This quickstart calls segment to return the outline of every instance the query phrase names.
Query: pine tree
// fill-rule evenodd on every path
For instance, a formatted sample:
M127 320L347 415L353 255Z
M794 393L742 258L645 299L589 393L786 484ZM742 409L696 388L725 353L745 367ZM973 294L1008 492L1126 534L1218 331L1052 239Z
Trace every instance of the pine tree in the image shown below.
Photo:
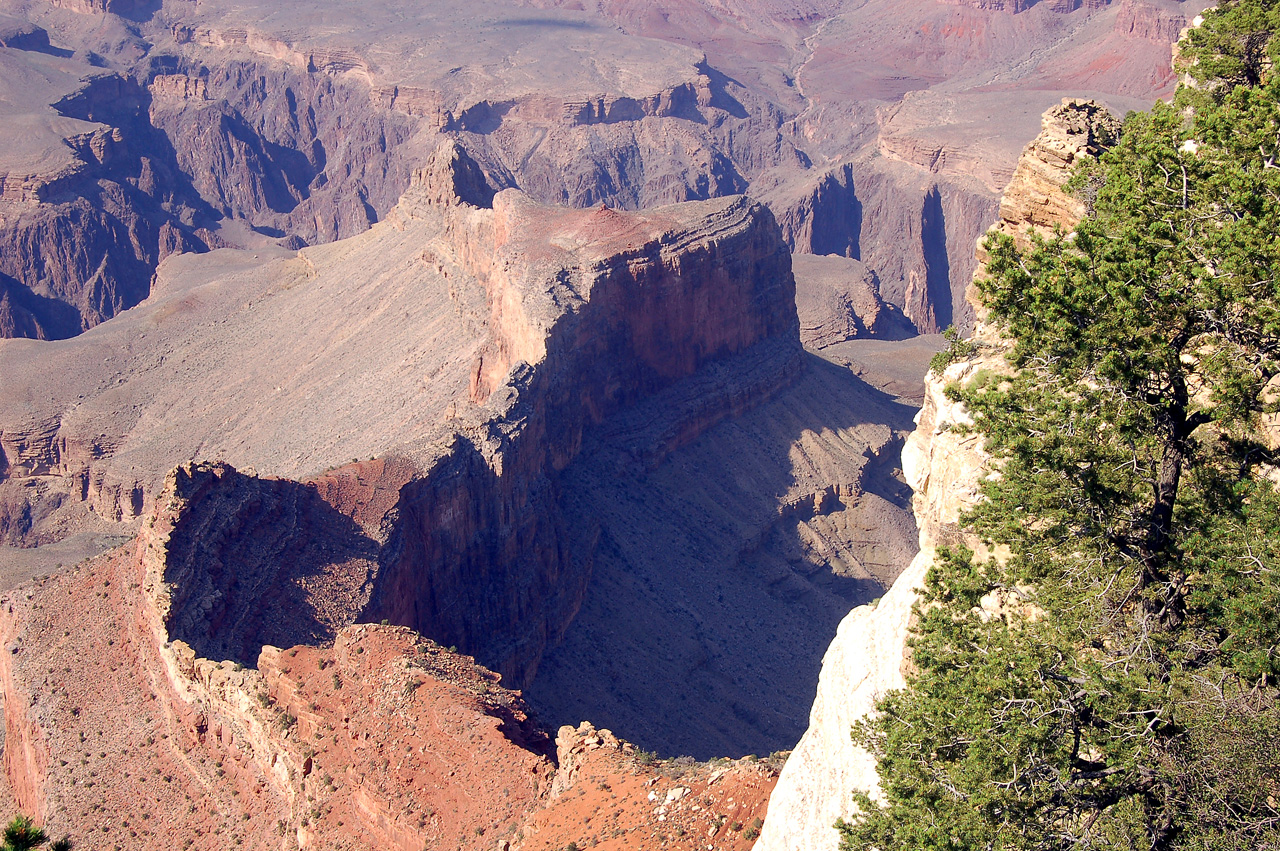
M29 851L49 842L49 836L27 816L17 815L3 829L3 845L0 845L0 851ZM51 842L50 847L51 851L70 851L74 847L68 837Z
M910 647L915 671L904 690L888 694L854 737L878 756L883 803L861 796L850 822L840 824L844 849L1279 849L1280 831L1280 463L1261 426L1280 398L1280 78L1273 71L1280 14L1272 2L1237 0L1211 13L1182 49L1197 86L1126 121L1120 143L1076 178L1094 191L1092 211L1072 234L1056 234L1021 252L1008 237L991 237L986 278L978 283L992 321L1012 342L1009 374L989 374L948 392L966 403L999 471L965 521L979 538L1009 554L1007 560L978 560L967 550L944 551L926 578Z

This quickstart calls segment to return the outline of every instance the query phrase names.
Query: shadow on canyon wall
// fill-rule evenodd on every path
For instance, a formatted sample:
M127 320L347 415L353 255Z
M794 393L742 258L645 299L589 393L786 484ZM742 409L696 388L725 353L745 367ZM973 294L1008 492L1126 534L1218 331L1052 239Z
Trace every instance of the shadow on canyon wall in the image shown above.
M172 587L172 614L167 624L171 638L187 642L200 658L235 661L246 667L256 666L263 644L281 647L330 643L343 623L330 616L326 609L342 611L343 597L363 597L376 565L378 545L355 522L323 499L314 486L284 479L257 478L225 467L197 466L179 486L179 495L191 503L169 536L165 581Z
M849 608L876 598L915 553L916 531L909 507L910 491L895 474L903 433L911 429L915 409L870 386L844 368L807 353L797 381L751 411L715 426L693 442L658 459L645 459L646 434L662 430L662 398L646 401L591 434L582 454L560 477L561 505L574 550L592 549L593 571L582 607L559 646L548 651L526 696L551 726L589 719L646 749L705 758L789 749L804 731L824 651Z

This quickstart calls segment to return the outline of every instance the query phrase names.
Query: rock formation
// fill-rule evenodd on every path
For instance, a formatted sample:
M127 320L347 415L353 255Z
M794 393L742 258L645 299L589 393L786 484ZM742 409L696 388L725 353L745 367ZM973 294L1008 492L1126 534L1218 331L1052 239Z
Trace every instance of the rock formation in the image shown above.
M329 460L389 455L377 474L398 496L394 525L376 515L343 531L334 510L296 483L271 483L224 468L188 470L185 524L195 524L189 551L174 552L174 566L227 563L227 576L190 576L193 605L205 606L210 594L232 609L193 614L222 657L249 663L265 639L242 616L251 610L265 625L280 621L262 607L283 553L315 552L322 561L347 550L358 563L377 562L364 593L372 614L427 629L437 638L470 647L522 684L532 675L542 648L575 612L588 566L571 567L560 550L553 474L574 460L587 426L697 370L706 362L764 345L763 373L795 371L798 355L789 256L766 209L739 197L638 214L541 209L516 191L500 193L486 210L463 201L459 191L475 199L474 164L447 145L422 172L395 216L357 242L250 267L249 276L218 278L204 288L160 293L128 323L71 341L52 357L31 358L36 343L12 342L2 352L7 374L32 386L55 386L53 372L63 371L63 393L7 412L0 436L7 465L2 486L20 509L6 524L17 541L52 533L33 518L55 503L64 513L87 509L114 521L149 512L168 467L207 454L267 473L301 477ZM350 331L348 317L400 311L405 287L414 291L437 342L411 323L395 322L416 365L379 363L393 336ZM321 354L278 355L284 322L330 338ZM423 370L430 370L432 395L404 413L387 399L419 397ZM228 328L222 342L209 340L208 322ZM287 562L291 570L309 571L310 556ZM189 412L183 429L174 430L174 410ZM437 565L429 582L419 574L424 565ZM235 603L233 581L249 596ZM260 578L244 587L243 572Z
M45 370L69 370L64 393L17 409L3 427L5 486L17 501L35 494L16 524L37 537L47 531L40 505L141 517L136 542L14 599L1 630L32 652L1 672L9 726L5 755L18 803L55 824L90 825L107 802L142 847L169 847L175 835L206 843L226 831L256 847L288 833L302 848L365 841L414 849L444 837L475 848L490 829L511 843L521 821L546 803L553 766L522 702L493 686L499 679L405 632L350 626L355 621L395 620L477 653L517 684L531 679L548 644L558 639L582 602L593 553L572 547L568 529L590 536L590 526L564 516L560 480L595 431L652 397L693 390L700 398L653 447L657 459L784 386L802 369L788 252L767 209L742 197L629 213L541 208L514 189L493 195L466 154L447 144L423 167L393 216L353 241L259 258L231 251L186 258L183 277L127 316L59 345L15 339L2 346L8 374L52 388ZM325 355L341 358L342 372L276 359L265 372L248 367L263 356L236 318L257 313L273 348L288 348L288 328L326 339ZM406 337L352 333L351 315L404 313L406 287L426 306L422 323L404 323ZM317 464L298 450L334 455L333 430L351 415L341 452L379 454L300 480L265 474ZM42 704L43 671L72 644L82 659L97 651L95 675L57 686ZM80 767L125 750L141 778L58 771L89 735ZM239 471L225 462L183 462L155 482L155 471L222 440L263 472ZM705 802L687 813L701 835L723 827L734 807L708 787ZM742 396L700 392L699 373L714 366L749 376ZM757 804L741 813L754 819L773 778L744 766L740 785ZM93 416L97 435L75 436L74 412L99 405L127 411L115 420ZM264 398L249 428L228 420L220 399ZM621 836L654 814L646 808L607 821ZM173 391L191 415L180 435L172 429ZM390 400L402 391L419 397L411 422ZM553 838L568 829L554 813L531 830ZM189 350L216 362L195 381ZM329 417L307 426L317 389ZM156 780L177 784L149 797L142 785ZM197 802L190 793L206 783L220 791ZM138 724L163 735L137 745ZM482 777L490 798L467 786ZM389 343L404 345L386 366ZM726 830L728 844L750 841Z
M801 340L807 347L820 348L852 338L882 337L891 339L912 336L915 329L895 306L884 301L879 292L879 283L875 273L860 262L840 256L825 256L798 254L793 257L793 268L797 283L797 305Z
M171 466L186 463L190 507L179 518L173 570L190 590L176 598L171 629L203 655L252 665L260 645L326 640L357 615L415 626L443 643L458 645L523 687L555 723L597 719L651 749L705 756L783 750L801 733L818 661L802 648L826 645L848 607L880 592L913 555L915 535L893 467L912 409L799 347L787 253L766 208L737 197L636 213L540 208L516 191L493 192L458 145L445 145L416 175L401 205L364 235L300 251L224 251L170 258L147 302L78 338L53 344L16 340L0 344L0 360L14 387L51 387L52 393L24 395L0 417L0 528L11 545L49 544L88 527L123 533L151 513ZM871 299L863 320L850 320L845 302L828 306L830 321L880 331L894 312ZM579 671L604 656L629 675L583 688ZM670 634L664 664L633 646L644 632ZM725 606L754 614L761 629L745 640ZM627 631L611 627L609 612L624 600L635 616ZM632 690L652 678L693 687ZM842 270L857 262L829 257L814 266ZM273 614L292 605L306 612L291 620ZM317 599L336 610L313 616ZM300 593L303 580L325 590Z
M974 337L984 343L978 353L927 377L925 402L903 452L902 469L914 492L913 507L920 533L920 552L882 598L847 615L826 654L808 729L787 762L770 804L770 817L755 851L819 851L838 847L837 818L851 816L853 791L876 791L877 783L874 757L854 745L849 736L853 723L874 710L875 701L886 691L903 687L908 658L906 642L918 585L934 559L938 545L963 544L980 551L981 542L963 533L959 517L978 499L980 482L989 470L980 436L963 431L971 421L962 405L947 399L945 388L983 371L1006 369L1000 339L982 323ZM1072 228L1082 215L1084 207L1062 190L1078 158L1097 155L1115 138L1119 122L1097 103L1070 99L1044 113L1042 133L1025 149L1001 205L1000 231L1026 241L1028 229Z
M611 841L628 848L703 848L714 827L719 848L746 849L750 841L732 827L761 815L777 770L747 761L714 767L655 764L605 730L565 728L554 742L535 724L519 694L501 687L497 674L400 626L345 626L328 646L264 647L253 668L199 658L182 641L169 641L161 624L155 558L159 537L143 535L138 543L3 599L1 680L5 703L5 764L16 806L39 817L51 831L72 833L78 846L148 848L278 847L351 849L440 847L546 849ZM70 606L76 612L74 633L58 615Z
M1061 91L1096 91L1119 109L1143 105L1170 86L1169 37L1201 6L1176 2L867 3L767 4L744 8L685 3L601 4L589 13L563 3L501 0L403 10L398 0L354 11L326 7L300 19L266 3L139 4L129 0L68 0L49 4L0 1L0 43L6 46L0 104L10 125L52 158L0 157L4 207L0 220L0 336L60 338L74 335L143 300L165 256L227 245L254 248L280 241L292 248L356 234L386 215L408 184L410 174L443 135L460 140L498 188L518 187L542 203L638 208L750 191L768 200L796 251L842 254L873 266L887 299L925 332L972 322L962 292L973 268L970 250L1040 110ZM691 46L689 32L711 33Z

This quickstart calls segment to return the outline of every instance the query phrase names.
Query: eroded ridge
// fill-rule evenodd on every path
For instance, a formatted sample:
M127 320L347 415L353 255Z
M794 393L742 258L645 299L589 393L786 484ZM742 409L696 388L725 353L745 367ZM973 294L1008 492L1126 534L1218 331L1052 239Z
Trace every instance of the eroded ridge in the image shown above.
M4 614L13 659L3 675L9 729L8 768L20 804L51 820L88 813L145 780L61 772L73 729L95 738L82 767L119 749L179 784L157 797L121 804L140 837L173 837L145 823L162 808L169 826L194 842L229 828L226 812L245 815L235 834L259 847L286 833L304 847L328 847L348 824L379 843L414 849L454 832L470 848L490 829L507 837L552 794L553 750L517 697L497 687L500 676L520 686L578 610L592 563L566 545L558 474L578 456L586 433L635 403L717 364L749 363L753 399L713 393L666 443L668 451L789 383L802 367L789 255L769 212L743 197L630 213L543 209L514 190L493 194L464 153L448 145L418 174L395 215L353 245L334 244L285 258L204 257L206 283L139 309L143 335L102 329L63 344L73 360L87 347L113 358L153 357L145 385L70 382L76 407L135 391L141 404L71 470L66 433L7 440L6 486L54 491L95 510L80 483L130 476L129 499L106 502L115 514L140 513L136 542L37 587ZM244 440L244 470L225 461L184 461L155 480L155 471L194 442L209 444L229 425L216 414L191 421L206 433L159 428L168 391L191 392L178 343L222 346L219 317L229 304L277 326L276 349L299 323L292 293L306 289L316 316L356 307L371 291L392 302L408 285L450 307L430 333L466 341L435 366L434 420L397 432L398 406L367 408L359 460L304 478L268 474L292 463L269 441ZM307 423L310 393L281 391L301 374L207 372L202 395L266 396L248 435L294 428L326 440L329 423ZM109 669L42 694L26 658L56 666L72 646ZM349 382L326 378L327 403L334 412L367 397L367 377L348 362ZM402 628L352 625L360 620L402 623L489 661L492 674ZM346 354L361 364L386 351L386 339L347 337ZM123 729L149 729L141 744L96 722L119 714ZM86 606L93 628L55 638ZM474 794L465 777L484 778L496 799ZM763 797L773 781L767 770L747 783ZM422 386L421 374L409 373L392 395ZM218 787L212 799L192 799L192 784ZM64 427L69 417L54 398L49 419ZM95 723L85 728L58 720L66 713ZM22 360L33 374L58 367Z

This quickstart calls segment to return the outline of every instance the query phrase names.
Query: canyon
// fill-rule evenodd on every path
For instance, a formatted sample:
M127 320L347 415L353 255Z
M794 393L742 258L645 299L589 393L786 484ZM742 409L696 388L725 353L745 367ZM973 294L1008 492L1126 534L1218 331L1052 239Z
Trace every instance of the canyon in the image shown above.
M941 378L922 379L945 326L985 333L966 292L978 237L998 215L1010 226L1055 222L1059 163L1037 182L1022 150L1045 106L1082 93L1121 113L1171 89L1170 42L1201 6L1165 0L1100 3L771 3L498 2L348 8L321 1L294 4L0 0L0 108L14 141L0 160L0 476L0 687L5 709L5 801L91 847L565 848L749 848L829 847L831 810L851 786L821 778L838 747L813 732L847 729L851 683L818 670L881 663L857 694L895 683L913 576L941 536L937 493L953 515L981 465L947 466Z
M863 260L878 274L884 293L924 334L973 321L962 291L973 268L972 245L995 213L996 198L1043 109L1065 95L1097 96L1122 113L1172 88L1168 45L1199 7L1166 0L1101 3L847 3L739 8L712 4L499 2L422 9L393 2L357 11L326 7L178 2L147 7L4 0L4 116L21 141L0 158L0 335L53 339L76 334L145 299L158 264L171 253L282 242L294 248L354 235L382 218L407 187L411 170L446 136L462 143L498 188L518 187L542 203L633 208L749 191L772 208L793 251Z

